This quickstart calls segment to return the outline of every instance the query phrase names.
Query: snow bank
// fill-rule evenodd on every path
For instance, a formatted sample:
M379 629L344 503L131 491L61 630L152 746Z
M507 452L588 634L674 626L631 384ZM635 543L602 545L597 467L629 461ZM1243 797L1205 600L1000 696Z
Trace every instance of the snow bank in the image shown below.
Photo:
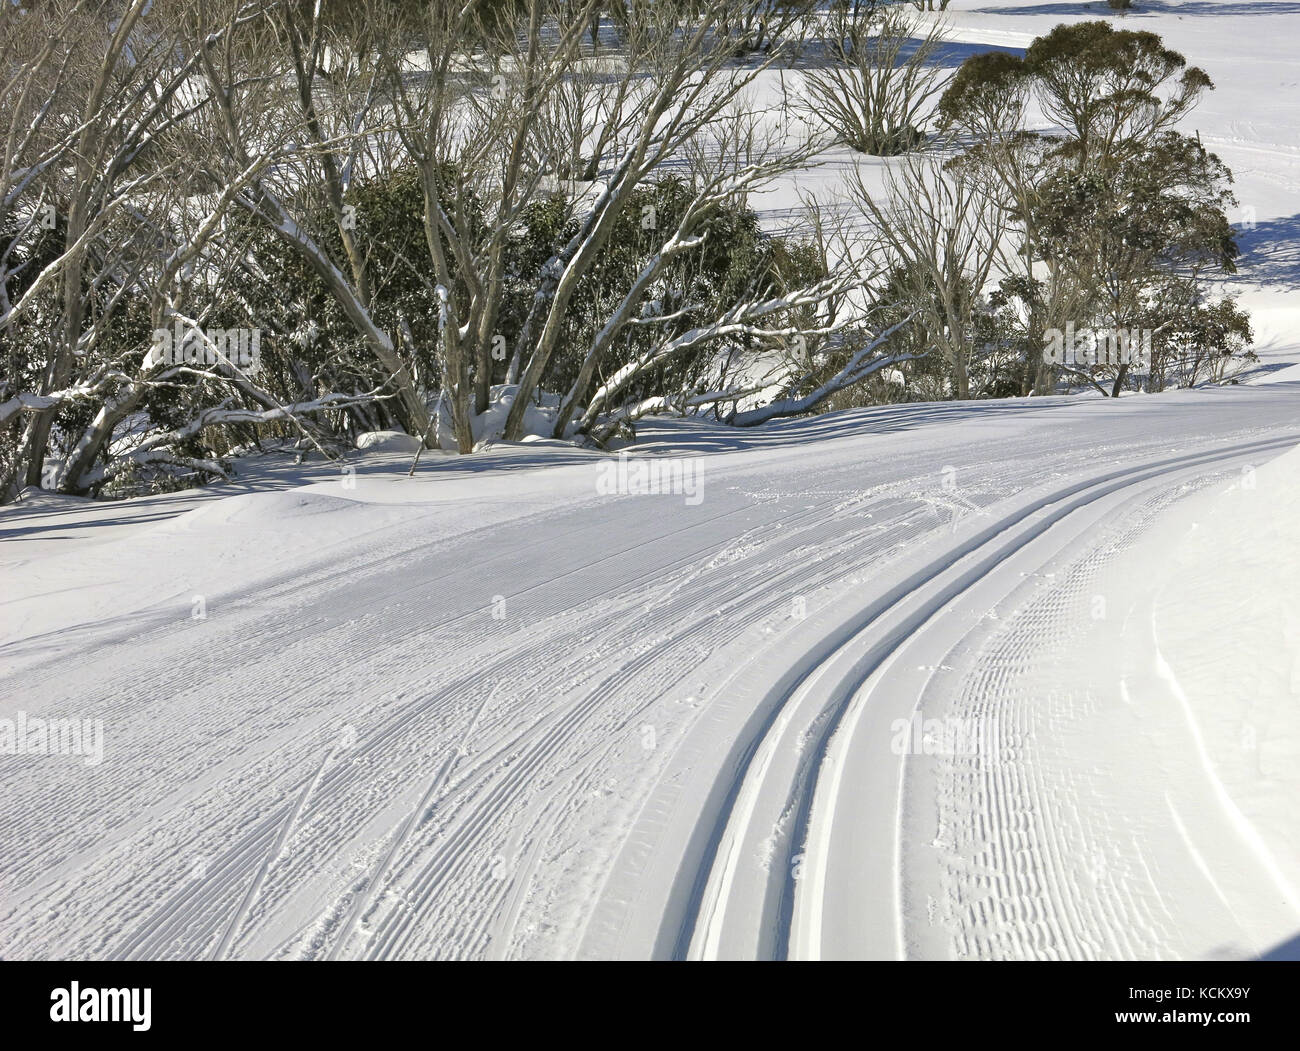
M413 455L420 447L421 443L418 438L399 431L386 430L367 432L358 435L356 442L356 449L366 451L408 453Z
M1299 448L1269 463L1245 469L1229 490L1195 500L1181 539L1171 552L1153 612L1158 664L1162 658L1171 687L1180 692L1197 729L1210 775L1219 782L1224 809L1234 810L1246 844L1283 890L1300 884L1300 827L1293 810L1300 793L1300 452Z
M517 385L497 385L491 388L487 410L471 422L476 450L498 442L504 432L507 418L518 390ZM525 412L523 424L524 440L550 439L552 435L555 417L560 401L559 395L540 391L537 396L539 404L531 404ZM420 445L420 438L395 430L364 432L357 437L356 448L364 452L414 455ZM456 450L456 440L449 404L443 403L439 409L438 437L442 451ZM436 454L438 450L426 450L426 455L432 451Z
M506 421L518 391L517 385L498 385L491 388L488 408L483 415L474 420L473 428L476 447L499 440L504 433ZM559 395L540 391L537 395L540 404L530 404L523 415L523 437L542 438L551 438L555 419L560 403ZM443 430L449 447L454 447L449 416L444 412Z

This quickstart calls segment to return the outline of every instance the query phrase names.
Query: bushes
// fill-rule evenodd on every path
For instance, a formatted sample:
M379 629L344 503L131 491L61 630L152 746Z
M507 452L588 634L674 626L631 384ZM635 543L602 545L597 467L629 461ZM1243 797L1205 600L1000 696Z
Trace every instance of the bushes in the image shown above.
M699 226L700 243L670 260L650 289L642 316L619 332L597 363L598 376L650 354L655 347L711 319L742 297L766 295L826 276L809 244L762 235L755 212L736 201L722 204ZM279 338L265 341L264 382L284 401L310 396L313 389L367 389L385 379L364 352L357 334L318 274L271 234L254 229L251 255L255 261L238 293L252 324L274 318ZM401 169L388 177L356 185L349 197L356 207L356 231L369 264L373 315L392 330L408 332L408 353L436 392L437 299L431 281L418 262L427 258L422 217L423 199L414 169ZM576 382L585 354L619 302L694 201L694 190L687 181L669 175L636 190L570 301L557 351L549 362L540 387L549 391L566 391ZM556 195L531 202L505 242L506 288L495 322L505 353L491 361L492 384L506 383L509 360L534 299L541 269L573 237L578 224L566 199ZM674 356L637 379L626 396L635 399L670 395L702 381L714 365L719 349L706 345ZM355 422L354 430L392 425L381 402L378 421ZM320 236L332 253L340 252L322 215ZM462 203L462 212L477 216L476 204L469 194ZM458 184L455 172L445 173L447 185ZM464 300L468 290L458 286L452 293Z
M1008 256L1020 268L1017 294L1026 349L1032 355L1048 330L1062 330L1070 323L1085 329L1148 329L1155 335L1175 331L1221 332L1229 359L1239 352L1236 323L1208 327L1196 321L1203 311L1220 312L1200 288L1201 274L1233 272L1237 248L1225 211L1235 202L1229 190L1232 175L1221 161L1175 127L1212 85L1208 77L1152 33L1117 30L1104 21L1060 26L1032 43L1023 59L1008 55L979 55L965 62L940 101L939 112L950 130L979 140L949 167L977 176L1012 220L1017 250ZM1075 367L1068 373L1115 396L1135 382L1130 362ZM1192 364L1187 375L1176 361L1201 359L1173 353L1164 356L1169 374L1153 369L1147 389L1208 374L1203 364ZM1048 135L1029 130L1026 114L1031 97L1066 134ZM1040 357L1033 388L1045 394L1054 377Z
M845 6L834 9L829 22L831 59L825 66L810 66L805 72L802 108L814 121L819 122L852 148L871 155L890 156L906 152L921 144L928 103L943 87L938 70L931 63L942 36L937 23L924 33L914 47L910 44L918 32L915 22L896 9L876 10Z

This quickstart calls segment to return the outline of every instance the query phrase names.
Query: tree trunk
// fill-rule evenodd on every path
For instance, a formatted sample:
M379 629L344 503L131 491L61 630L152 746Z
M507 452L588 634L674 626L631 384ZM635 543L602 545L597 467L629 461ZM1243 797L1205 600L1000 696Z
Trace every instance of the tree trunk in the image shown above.
M1130 367L1128 363L1120 364L1118 372L1111 391L1111 397L1116 398L1120 395L1122 388Z

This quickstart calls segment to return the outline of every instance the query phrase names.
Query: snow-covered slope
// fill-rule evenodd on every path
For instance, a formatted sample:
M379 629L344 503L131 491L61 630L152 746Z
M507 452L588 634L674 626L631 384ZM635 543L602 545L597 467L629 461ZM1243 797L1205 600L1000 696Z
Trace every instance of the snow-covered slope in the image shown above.
M902 948L941 955L958 942L918 888L961 902L967 876L1014 920L1028 904L998 881L1051 871L1061 852L968 863L990 871L955 875L908 850L944 838L932 826L892 847L916 810L903 805L921 767L890 749L894 720L931 704L994 704L1000 696L961 678L998 652L978 640L1019 615L1035 623L1054 611L1065 635L1012 631L1007 642L1027 664L1068 672L1056 651L1078 631L1052 566L1106 561L1174 495L1265 461L1300 442L1300 388L1283 383L1109 401L1097 398L911 406L815 418L742 434L703 425L665 425L646 442L660 457L694 449L703 497L602 494L597 461L538 468L539 454L516 450L475 464L448 458L413 480L367 475L221 500L162 522L120 532L109 504L63 511L63 529L93 535L99 517L117 538L24 559L22 530L4 544L5 716L102 718L104 762L48 754L4 757L1 953L7 956L399 956L892 955ZM1131 893L1126 884L1079 935L1098 955L1202 954L1236 933L1109 945L1101 928ZM1038 798L1014 780L1002 793L962 793L954 824L987 831L996 816ZM1199 907L1193 857L1157 887L1168 909ZM1085 943L1038 933L1014 951L1072 955ZM1083 823L1073 833L1106 856L1125 848ZM1037 812L1062 836L1078 806ZM1031 902L1044 915L1076 908L1071 894ZM986 955L1008 947L991 934Z
M1243 385L1109 400L1091 396L874 408L736 431L701 421L646 421L628 464L551 442L502 445L468 458L429 456L408 480L409 454L379 447L337 467L250 464L237 486L110 505L42 495L0 513L0 754L0 792L0 956L7 958L622 958L665 957L1164 958L1267 955L1300 932L1300 847L1292 814L1300 733L1300 324L1297 4L1152 0L1126 20L1160 33L1218 83L1191 121L1237 173L1246 258L1237 285L1255 316L1261 365ZM986 46L1022 47L1058 22L1107 15L1102 4L957 0L950 12L953 63ZM55 718L99 721L103 756L17 745L17 727ZM637 462L691 483L673 495L636 494ZM788 220L797 201L792 183L758 201L771 227ZM815 178L833 179L850 159L839 154Z

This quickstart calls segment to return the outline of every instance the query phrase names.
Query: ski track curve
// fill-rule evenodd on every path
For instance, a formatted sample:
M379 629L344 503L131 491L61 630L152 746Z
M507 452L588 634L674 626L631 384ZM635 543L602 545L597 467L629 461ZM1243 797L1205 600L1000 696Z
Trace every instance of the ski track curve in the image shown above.
M1085 508L1096 492L1198 471L1232 456L1264 456L1294 439L1280 423L1227 419L1215 438L1184 438L1175 412L1162 454L1133 447L1147 423L1122 424L1094 443L1094 463L1117 465L1080 480L1070 448L1049 448L1028 467L1016 453L1024 438L990 432L973 458L969 438L923 437L915 450L863 485L864 466L883 436L841 437L812 448L816 470L793 453L759 453L719 473L703 506L646 514L643 498L618 498L599 521L570 506L442 537L419 522L388 528L362 551L342 550L244 593L213 596L207 622L189 624L188 600L10 646L0 688L10 698L39 673L42 711L104 709L115 777L11 758L1 770L0 955L106 958L277 957L489 957L610 954L788 955L824 861L806 847L836 808L818 798L851 701L880 657L851 652L889 617L898 632L922 626L951 588L979 583L960 575L1017 529L1032 534L1071 500ZM623 892L648 844L669 843L654 864L676 867L672 879L644 885L640 903ZM962 465L961 501L951 501L936 468L946 460ZM93 679L54 655L79 650L96 653ZM691 756L691 774L707 790L683 795L682 764ZM817 635L831 614L840 619L839 635ZM658 742L647 750L637 738L649 724ZM504 596L506 617L492 619L493 596ZM809 871L786 879L799 853Z

